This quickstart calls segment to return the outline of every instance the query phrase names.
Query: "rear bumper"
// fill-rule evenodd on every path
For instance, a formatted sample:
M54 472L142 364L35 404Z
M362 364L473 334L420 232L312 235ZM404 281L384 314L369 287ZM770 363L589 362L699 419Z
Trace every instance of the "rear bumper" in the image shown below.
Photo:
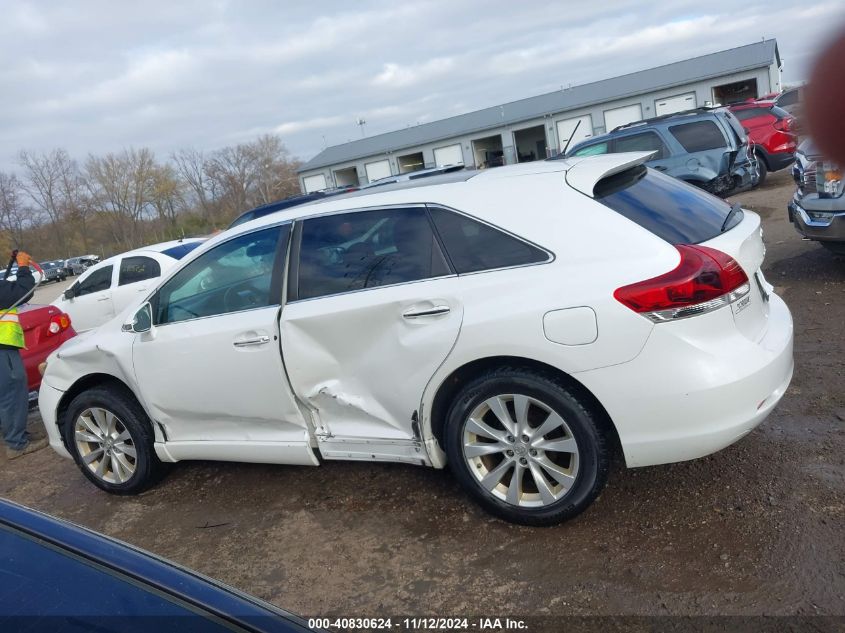
M704 317L696 317L682 322L657 325L640 355L629 363L575 375L604 405L616 427L628 466L637 467L689 460L713 453L735 442L761 423L784 395L793 374L793 326L790 312L783 300L771 294L767 328L761 340L754 342L737 331L730 308L724 308Z
M777 171L785 168L792 164L795 160L793 152L787 152L769 153L764 150L758 150L764 155L766 162L769 171Z
M57 413L59 402L65 393L52 387L45 382L42 382L39 392L38 399L38 404L40 412L46 431L50 445L55 451L66 458L71 459L71 455L67 450L62 439L60 430L57 423Z
M820 204L815 205L803 204L794 198L788 205L789 216L793 223L796 230L802 235L813 240L826 241L845 242L845 209L841 208L845 200L831 199L819 199ZM811 217L811 213L816 217Z

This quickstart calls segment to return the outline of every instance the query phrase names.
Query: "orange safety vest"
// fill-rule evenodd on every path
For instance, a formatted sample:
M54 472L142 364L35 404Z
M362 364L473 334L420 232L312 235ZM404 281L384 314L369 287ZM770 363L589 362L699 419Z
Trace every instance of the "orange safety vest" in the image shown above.
M21 348L25 348L25 342L24 331L20 323L16 307L6 312L0 310L0 344Z

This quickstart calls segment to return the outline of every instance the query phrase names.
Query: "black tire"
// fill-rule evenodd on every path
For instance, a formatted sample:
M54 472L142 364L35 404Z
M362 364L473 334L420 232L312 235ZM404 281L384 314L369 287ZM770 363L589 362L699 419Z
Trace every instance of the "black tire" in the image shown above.
M75 397L65 412L62 423L66 446L84 475L93 483L104 491L119 495L130 495L140 493L156 482L163 474L164 466L157 457L154 448L154 437L149 418L134 398L123 389L112 386L99 386L86 391ZM107 481L91 471L84 461L75 438L75 424L81 414L92 407L103 409L115 415L123 428L128 432L136 454L134 461L134 473L125 481L121 483ZM95 444L86 444L91 448Z
M768 168L764 158L759 152L755 154L758 166L759 176L757 181L756 186L760 186L765 182L768 172Z
M611 446L601 428L595 413L560 381L550 375L514 367L503 367L484 373L464 386L453 401L448 412L444 432L445 447L450 468L456 478L472 497L491 514L510 522L534 526L550 526L572 518L582 512L598 497L606 482L610 464ZM472 412L490 398L503 394L516 394L535 399L563 418L577 444L577 472L570 488L558 499L543 506L531 507L516 505L498 497L482 486L464 455L463 442L465 427ZM504 476L515 471L508 469L502 471ZM527 444L518 449L524 454ZM505 454L501 454L497 459L506 460ZM492 464L490 471L498 467Z

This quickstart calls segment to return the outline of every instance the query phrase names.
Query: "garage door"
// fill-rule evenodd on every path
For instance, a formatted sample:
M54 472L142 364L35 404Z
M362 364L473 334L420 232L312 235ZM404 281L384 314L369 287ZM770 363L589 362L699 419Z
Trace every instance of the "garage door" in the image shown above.
M456 164L464 164L462 149L460 144L456 144L445 147L435 149L434 152L435 166L451 165Z
M637 121L642 120L642 109L640 104L636 104L604 111L604 115L606 131L609 132L618 126Z
M572 147L579 142L592 136L593 132L591 114L579 117L571 118L563 120L557 122L557 131L559 143L559 150L562 151L569 141L569 147ZM570 142L570 135L572 138Z
M365 165L368 182L372 182L379 179L391 176L391 172L390 165L388 160L376 161L378 162L369 163Z
M670 97L663 99L655 100L655 111L658 116L682 111L692 109L696 107L696 99L695 92L691 92L680 95Z
M323 190L327 188L327 182L324 174L318 174L316 175L308 176L303 178L303 183L306 193Z

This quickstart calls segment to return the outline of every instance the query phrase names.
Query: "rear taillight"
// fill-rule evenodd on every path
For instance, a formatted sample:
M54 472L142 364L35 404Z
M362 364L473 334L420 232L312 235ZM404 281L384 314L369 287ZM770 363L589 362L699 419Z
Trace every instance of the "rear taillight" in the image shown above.
M66 314L62 313L51 317L47 330L47 335L50 336L58 334L68 329L71 324L70 317Z
M775 129L780 131L787 132L791 132L793 128L794 123L794 119L791 117L786 117L775 121L774 126Z
M718 250L699 245L675 245L681 256L680 262L674 270L653 278L619 288L613 293L616 299L631 309L655 322L664 322L706 313L737 300L747 294L750 289L747 276L739 264L730 256Z

